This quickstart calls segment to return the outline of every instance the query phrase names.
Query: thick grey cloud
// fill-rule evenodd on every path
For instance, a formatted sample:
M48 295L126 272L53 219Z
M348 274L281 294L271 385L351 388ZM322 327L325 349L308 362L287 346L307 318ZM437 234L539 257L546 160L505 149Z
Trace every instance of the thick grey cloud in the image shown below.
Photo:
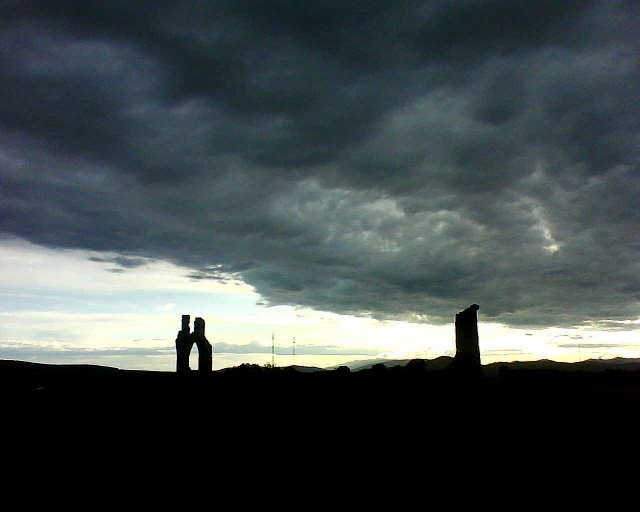
M478 302L485 317L513 325L566 325L634 319L640 316L640 273L638 149L640 145L638 42L640 13L637 1L487 1L315 2L227 2L5 2L1 4L0 49L0 180L0 225L3 232L53 247L72 247L119 252L118 271L155 257L192 267L192 278L226 279L229 274L251 283L270 304L296 304L339 312L443 323L467 303Z
M112 263L122 268L134 268L139 267L145 265L148 261L147 259L130 257L122 256L110 257L106 258L102 257L93 256L88 258L91 261Z

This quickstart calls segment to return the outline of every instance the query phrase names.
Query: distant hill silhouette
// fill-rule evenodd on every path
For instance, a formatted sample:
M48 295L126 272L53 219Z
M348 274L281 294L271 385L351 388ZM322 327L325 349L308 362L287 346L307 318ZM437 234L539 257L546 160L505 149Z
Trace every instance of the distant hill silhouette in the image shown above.
M390 359L376 358L378 359L360 360L352 361L344 363L343 365L349 367L352 371L356 371L369 369L378 364L382 364L387 367L390 368L397 366L405 367L413 359ZM434 359L422 359L426 362L426 371L436 371L443 370L449 367L453 361L453 358L448 356L440 356ZM328 369L335 369L339 366L333 366Z
M483 365L484 376L492 376L503 367L512 370L540 370L570 372L578 371L595 372L610 370L640 371L640 358L628 358L617 357L608 359L592 359L576 362L561 362L545 359L528 361L496 362ZM389 368L399 366L404 368L412 359L379 359L357 360L344 363L344 366L348 366L352 371L357 371L369 369L378 364L382 364ZM453 363L453 358L448 356L442 356L432 359L424 359L426 371L438 371L445 370ZM337 365L328 369L337 369Z
M525 371L544 371L567 372L598 372L618 370L623 371L640 371L640 359L636 358L625 358L618 357L609 359L591 359L575 362L561 362L545 359L530 361L518 361L506 363L502 362L492 363L484 366L485 375L491 376L502 368L506 368L510 370Z
M53 364L39 363L16 360L0 360L0 369L3 377L16 375L45 374L63 373L78 376L93 374L113 374L123 371L117 368L99 365L85 364Z
M491 377L504 368L514 371L592 372L599 372L617 370L631 372L640 371L640 358L630 358L617 357L608 359L591 359L575 362L562 362L546 359L528 361L496 362L483 365L484 376ZM152 371L144 370L125 370L114 367L86 364L50 364L13 360L0 360L0 370L5 377L12 375L20 375L24 376L38 374L43 375L66 374L75 376L124 373L147 374L164 374L173 372ZM277 367L278 370L285 370L303 373L331 372L342 366L346 366L353 372L357 372L371 369L377 365L383 365L387 368L399 367L403 368L416 359L377 359L357 360L326 368L296 365ZM441 371L446 370L453 363L453 358L449 356L440 356L433 359L420 359L424 364L425 372ZM227 373L237 371L241 366L217 370L213 373ZM256 365L241 365L256 367L262 371L263 367Z

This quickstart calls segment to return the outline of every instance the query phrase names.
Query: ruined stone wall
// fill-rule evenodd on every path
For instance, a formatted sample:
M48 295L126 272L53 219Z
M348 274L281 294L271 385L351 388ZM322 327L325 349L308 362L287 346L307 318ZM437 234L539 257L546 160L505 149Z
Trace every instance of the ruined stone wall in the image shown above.
M205 323L204 319L197 317L194 322L194 332L191 334L192 342L196 344L199 356L198 363L198 371L201 373L211 373L212 369L212 347L205 336Z
M205 322L202 318L198 317L194 320L194 331L190 333L190 315L182 315L182 326L176 338L176 371L181 374L188 374L190 370L189 360L191 351L194 344L196 345L198 352L198 372L204 374L212 373L212 354L213 350L205 335Z
M177 373L187 373L190 371L189 360L191 350L193 343L190 332L190 315L182 315L182 322L181 329L178 333L175 343L176 347L176 369Z
M454 360L455 367L458 369L472 371L479 371L481 367L478 330L477 325L477 312L479 308L478 304L473 304L464 310L456 314L455 319L456 347L456 354Z

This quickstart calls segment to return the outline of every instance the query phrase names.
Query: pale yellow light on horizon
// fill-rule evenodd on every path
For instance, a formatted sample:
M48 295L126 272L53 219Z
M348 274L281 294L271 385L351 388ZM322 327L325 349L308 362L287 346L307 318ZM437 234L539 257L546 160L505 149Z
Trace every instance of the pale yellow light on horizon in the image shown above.
M124 312L104 313L77 311L0 311L0 342L67 349L172 347L179 324L179 315L185 313L206 318L208 338L214 343L245 344L256 342L269 347L273 333L280 348L289 346L295 336L298 347L337 346L375 355L354 358L381 357L397 359L428 358L455 354L453 314L451 323L439 326L401 321L383 321L289 306L266 307L254 304L260 297L246 284L224 284L214 280L192 280L187 277L188 269L157 261L119 273L106 272L111 264L87 260L92 253L85 251L48 249L18 240L4 240L0 245L0 256L3 260L0 282L6 300L27 299L35 303L42 292L68 300L70 291L132 293L149 290L158 300L146 314ZM629 324L629 330L610 331L585 328L514 329L501 324L484 322L480 316L479 332L482 363L547 358L562 361L573 361L595 357L640 357L636 324ZM176 290L186 293L197 307L186 307L183 303L167 302L163 297ZM246 356L218 354L219 362L242 359ZM222 312L216 300L224 298L232 305ZM300 356L300 360L312 363L314 356ZM355 357L334 356L342 362ZM257 354L252 360L261 360L264 354ZM324 356L315 356L319 366ZM575 349L561 347L574 343ZM149 361L139 361L145 368Z

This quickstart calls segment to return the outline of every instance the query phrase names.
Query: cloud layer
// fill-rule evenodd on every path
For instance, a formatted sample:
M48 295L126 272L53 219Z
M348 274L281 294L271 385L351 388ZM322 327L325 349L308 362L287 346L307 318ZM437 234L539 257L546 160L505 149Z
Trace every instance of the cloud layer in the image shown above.
M634 1L484 1L316 2L98 2L7 1L0 9L0 89L0 226L5 233L51 247L78 248L121 254L109 260L124 270L143 264L148 257L192 267L194 278L226 279L231 274L254 286L268 303L301 305L330 311L440 323L469 303L478 302L485 317L512 325L571 325L587 321L637 319L640 315L639 173L639 6Z

